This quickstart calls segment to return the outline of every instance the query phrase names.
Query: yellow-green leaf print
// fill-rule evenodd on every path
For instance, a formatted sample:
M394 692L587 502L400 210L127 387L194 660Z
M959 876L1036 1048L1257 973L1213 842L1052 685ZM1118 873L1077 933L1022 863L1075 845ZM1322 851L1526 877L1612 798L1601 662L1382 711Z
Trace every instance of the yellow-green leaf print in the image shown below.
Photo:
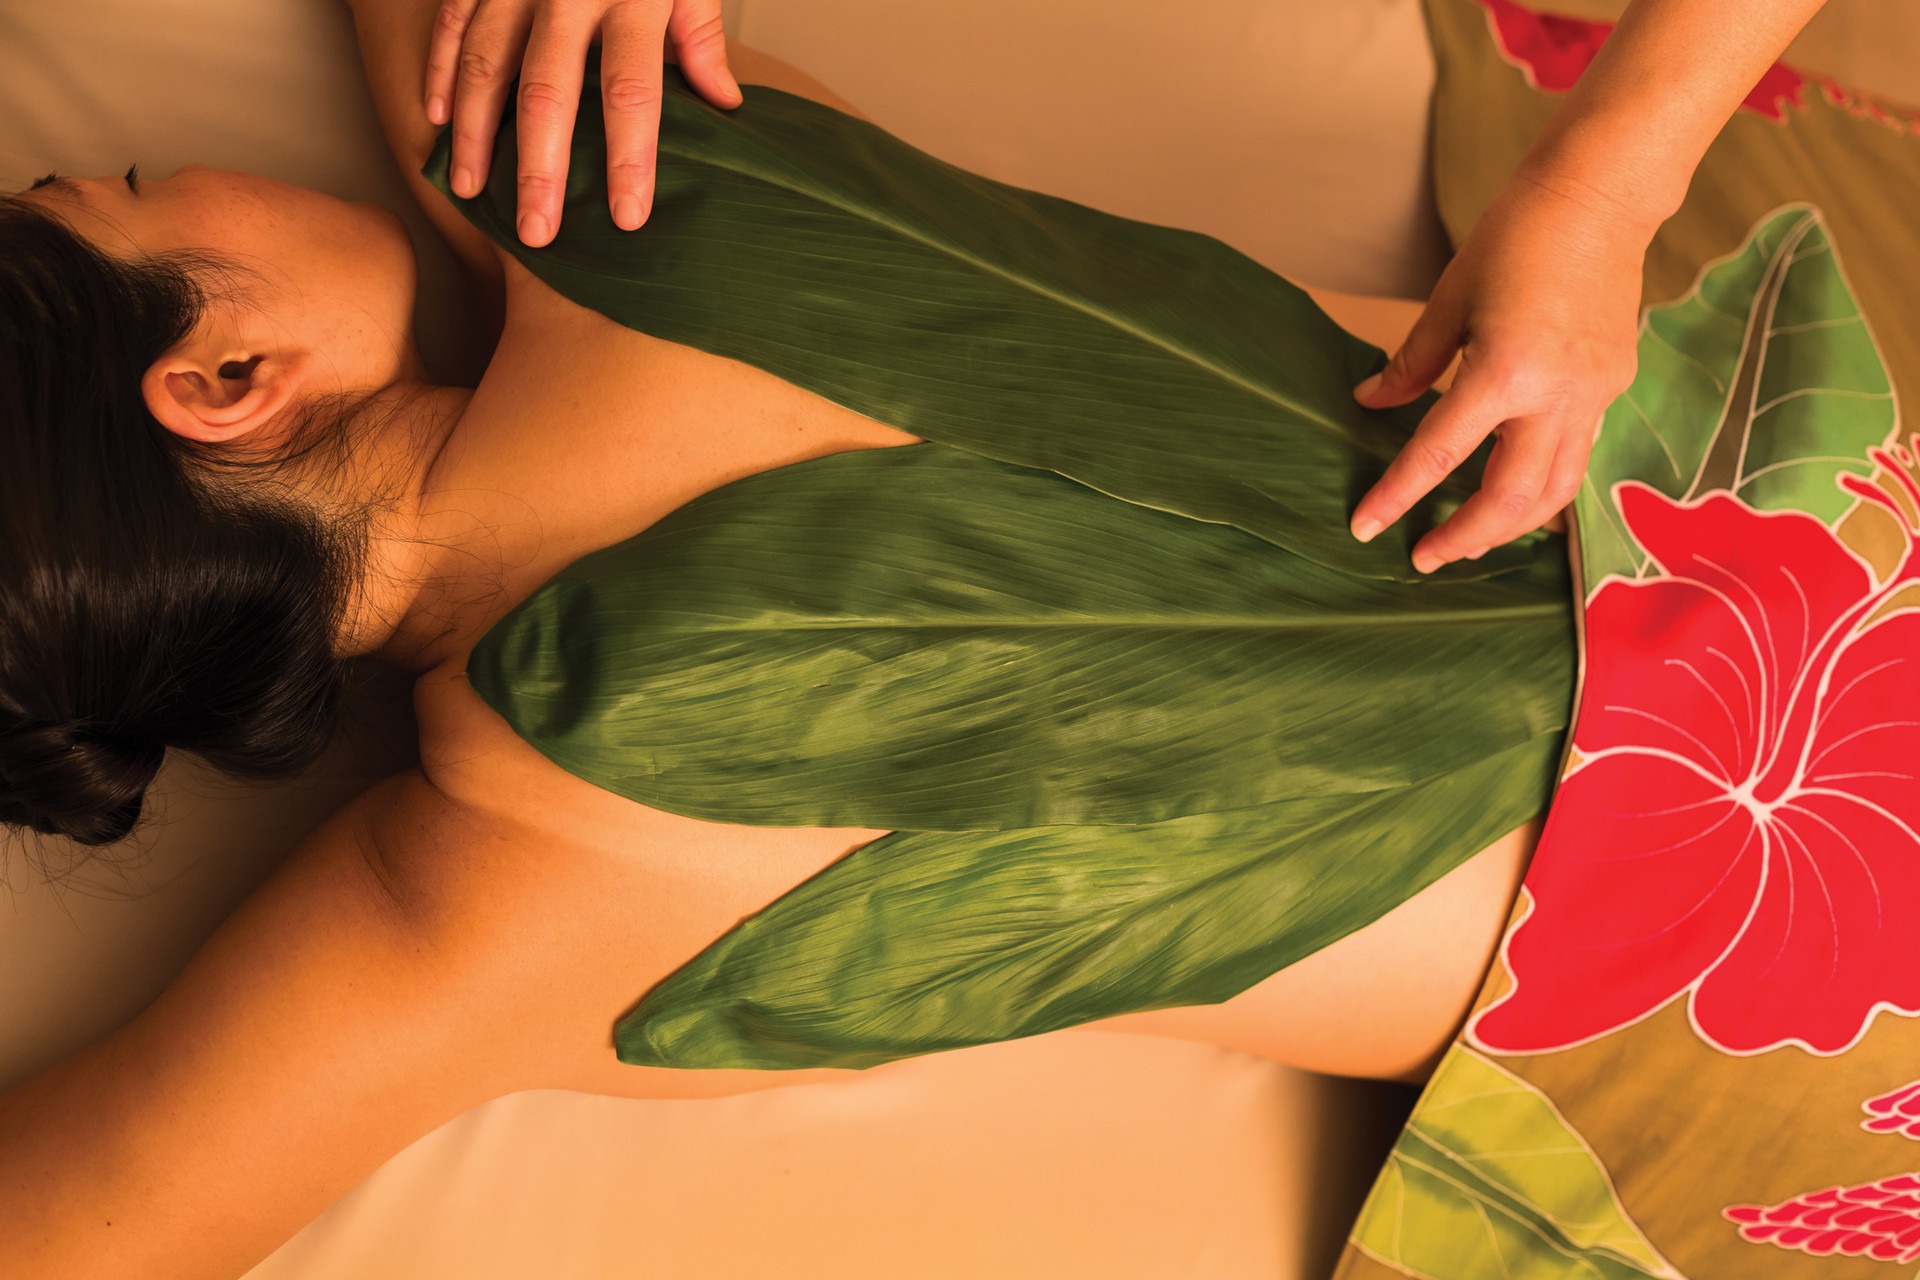
M1648 1277L1681 1280L1680 1273L1654 1249L1624 1211L1597 1156L1540 1091L1490 1060L1456 1044L1435 1074L1355 1225L1353 1243L1383 1264L1424 1280L1563 1280L1631 1280Z
M1631 539L1610 496L1613 482L1629 477L1649 483L1672 498L1690 499L1723 488L1761 510L1799 510L1833 522L1855 501L1835 480L1843 470L1865 475L1874 470L1866 449L1888 441L1897 421L1891 383L1818 208L1794 202L1760 218L1739 250L1706 266L1690 293L1643 315L1635 382L1607 410L1576 505L1589 589L1610 573L1640 577L1651 570L1647 555Z

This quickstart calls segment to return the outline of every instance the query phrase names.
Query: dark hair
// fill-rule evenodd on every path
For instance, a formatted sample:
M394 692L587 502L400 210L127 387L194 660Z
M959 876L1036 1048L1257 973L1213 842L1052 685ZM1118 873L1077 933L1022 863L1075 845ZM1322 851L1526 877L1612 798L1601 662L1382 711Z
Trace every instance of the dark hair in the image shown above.
M374 393L318 398L302 406L284 445L270 455L182 438L152 417L139 385L151 363L196 331L211 305L246 305L233 280L259 272L210 251L177 251L127 261L102 252L55 215L22 201L0 198L0 822L98 847L129 835L169 746L190 751L226 773L253 779L287 778L311 765L332 741L348 670L331 650L366 563L372 506L323 514L283 484L222 482L243 471L273 481L295 469L340 464Z

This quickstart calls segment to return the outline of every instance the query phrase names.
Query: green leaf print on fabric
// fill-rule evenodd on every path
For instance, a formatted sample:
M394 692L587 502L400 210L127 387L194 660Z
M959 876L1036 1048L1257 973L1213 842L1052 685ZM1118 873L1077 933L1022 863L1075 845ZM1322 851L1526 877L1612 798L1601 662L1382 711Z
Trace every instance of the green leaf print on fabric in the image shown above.
M1796 202L1758 220L1741 249L1708 265L1686 297L1647 310L1642 322L1635 382L1608 409L1576 502L1586 587L1591 592L1609 572L1637 578L1653 571L1648 556L1633 540L1607 492L1613 479L1632 476L1682 500L1724 488L1761 510L1803 510L1831 523L1856 500L1834 482L1839 473L1870 474L1867 447L1887 441L1897 421L1891 383L1817 208Z
M1424 1280L1648 1280L1680 1280L1680 1273L1656 1251L1622 1208L1605 1170L1589 1146L1539 1090L1488 1059L1456 1043L1436 1070L1355 1225L1352 1241L1378 1261Z

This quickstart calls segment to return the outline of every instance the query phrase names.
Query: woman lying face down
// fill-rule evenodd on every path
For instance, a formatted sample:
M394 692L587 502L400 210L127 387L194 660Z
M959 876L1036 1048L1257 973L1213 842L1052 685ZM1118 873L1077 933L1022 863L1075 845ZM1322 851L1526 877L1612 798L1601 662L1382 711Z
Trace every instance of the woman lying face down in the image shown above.
M912 445L917 438L756 367L615 323L504 260L509 318L479 389L433 386L413 346L414 265L404 229L385 213L263 179L190 167L136 192L118 177L32 191L0 207L0 448L8 459L0 498L0 821L103 845L129 833L169 745L243 777L291 776L326 747L344 657L370 654L414 672L422 765L376 784L317 828L214 934L155 1003L125 1027L0 1097L0 1188L1 1268L90 1277L108 1240L130 1274L239 1274L407 1144L479 1102L529 1088L564 1088L634 1097L701 1097L849 1077L845 1066L769 1071L641 1066L616 1059L608 1032L622 1011L739 924L889 831L859 827L732 825L650 808L572 774L516 735L467 683L462 644L576 558L626 539L726 482L841 451ZM1152 1008L1079 1026L1197 1039L1333 1072L1420 1079L1454 1035L1488 963L1540 825L1534 815L1383 916L1217 1005ZM1346 300L1313 294L1343 327L1383 346L1403 338L1419 304L1387 304L1360 322ZM370 64L387 121L416 109L415 82L383 76ZM418 173L433 139L393 127L402 173ZM452 241L459 212L422 182L414 192Z
M7 378L14 444L0 580L6 662L0 669L0 713L20 718L0 749L6 796L0 820L99 846L127 835L169 745L244 778L290 777L326 748L347 656L370 654L419 671L407 658L445 627L450 611L494 580L500 557L469 494L519 479L520 460L463 473L459 440L473 437L472 389L432 385L414 345L415 262L405 228L389 213L259 177L188 166L165 180L107 178L40 187L0 206L0 323L16 329L12 349L56 372L39 381ZM819 444L744 444L726 469L755 472L805 453L913 440L844 411L744 367L617 329L606 348L577 347L568 329L555 350L536 349L525 397L548 398L556 358L618 362L633 340L685 370L685 405L648 377L647 420L690 419L684 438L715 454L712 387L732 378L728 410L831 413ZM1438 1011L1414 1049L1376 1055L1393 1075L1426 1058L1467 996L1534 833L1523 828L1486 865L1486 918L1439 998L1409 991L1411 1002ZM492 717L465 705L457 715L439 715L433 759L524 752L530 768L552 770ZM517 488L551 534L567 522L559 492L583 469L613 470L576 431L553 467ZM1388 347L1404 336L1419 303L1313 294L1348 330ZM1299 986L1326 987L1307 964L1222 1012L1290 1036L1299 1018L1272 1019L1261 1002L1300 1006ZM634 824L670 820L573 780L575 806L631 846ZM645 464L647 478L698 493L711 459L677 457ZM426 884L448 875L410 843L385 856ZM532 433L539 406L522 400L497 413L500 437ZM640 410L624 366L605 379L630 422ZM844 852L824 830L810 833L802 868ZM1114 1020L1151 1031L1190 1015L1168 1009ZM628 455L653 449L616 424L600 444ZM1284 1058L1289 1047L1235 1031L1231 1042ZM590 400L569 422L613 421L612 405ZM514 779L490 775L472 794L513 795ZM710 831L690 822L660 837L670 845ZM548 326L515 330L502 353ZM36 328L18 320L39 311L56 319ZM121 370L117 380L89 375L96 364ZM613 537L576 538L582 552ZM708 872L698 892L719 902Z

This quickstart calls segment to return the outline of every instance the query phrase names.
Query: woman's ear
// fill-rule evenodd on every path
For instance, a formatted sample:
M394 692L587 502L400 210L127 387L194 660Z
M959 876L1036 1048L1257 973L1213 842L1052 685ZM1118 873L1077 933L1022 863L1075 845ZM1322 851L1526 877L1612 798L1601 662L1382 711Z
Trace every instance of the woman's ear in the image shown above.
M259 355L210 363L190 354L170 354L155 362L142 379L141 389L150 411L164 427L185 438L208 443L224 443L254 435L276 420L293 398L306 370L305 356Z

